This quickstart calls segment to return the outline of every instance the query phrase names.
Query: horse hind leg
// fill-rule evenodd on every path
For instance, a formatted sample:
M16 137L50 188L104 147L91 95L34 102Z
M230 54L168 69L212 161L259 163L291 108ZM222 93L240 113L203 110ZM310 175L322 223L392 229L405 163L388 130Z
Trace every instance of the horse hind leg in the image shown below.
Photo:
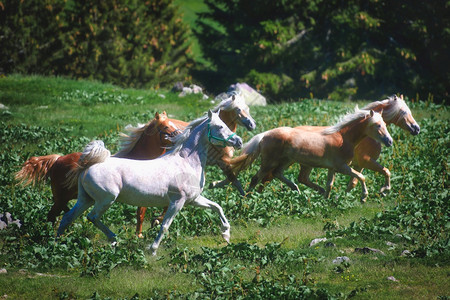
M222 207L218 204L200 195L194 200L195 201L189 204L206 209L210 209L218 213L221 221L222 225L221 224L222 235L226 242L229 243L230 241L230 225L227 219L224 214Z
M63 234L65 230L73 221L73 220L77 218L85 211L95 203L93 199L83 190L79 195L78 198L77 202L72 209L65 213L60 223L59 227L57 231L57 236L59 236Z
M156 227L157 225L161 224L166 213L167 213L168 207L164 207L164 209L162 213L162 214L157 217L153 219L152 223L152 227Z
M138 207L136 213L136 218L137 222L136 227L136 234L139 238L143 238L142 229L146 211L147 211L147 207Z
M106 199L105 200L99 201L96 202L91 212L87 215L87 219L90 221L99 229L105 234L110 242L115 242L116 238L116 236L105 224L101 222L101 218L103 214L107 211L114 202L115 198L110 200Z
M391 189L390 178L391 174L389 170L378 163L375 159L371 158L370 160L364 162L364 168L369 169L379 173L383 174L385 178L385 182L384 186L380 189L380 193L384 194Z

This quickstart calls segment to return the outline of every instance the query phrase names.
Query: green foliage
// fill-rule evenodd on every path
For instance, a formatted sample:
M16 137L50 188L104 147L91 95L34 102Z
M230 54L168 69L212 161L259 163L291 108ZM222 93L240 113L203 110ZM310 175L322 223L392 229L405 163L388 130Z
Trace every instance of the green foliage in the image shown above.
M5 73L19 72L28 74L33 73L51 75L67 75L74 78L90 78L125 86L159 88L187 78L187 70L191 63L190 54L189 27L183 23L177 7L172 0L144 1L131 0L123 2L108 2L90 1L86 2L53 0L49 1L34 0L32 1L3 1L0 11L0 41L2 45L0 59L0 72Z
M0 79L3 100L9 107L12 116L0 118L0 213L11 212L13 219L20 219L21 227L12 224L0 232L0 268L8 269L8 274L0 278L2 293L4 289L20 291L10 297L27 298L18 287L28 286L36 280L22 275L18 270L25 268L28 273L43 272L68 276L66 286L63 278L42 285L52 297L87 298L178 298L307 298L349 298L361 293L368 298L403 294L404 290L386 288L385 277L395 275L406 287L429 291L446 284L449 247L448 160L450 148L449 107L428 102L407 102L421 127L421 133L414 137L394 126L388 127L395 142L392 148L383 148L379 162L392 171L392 191L384 197L377 192L385 179L377 174L364 171L370 197L366 204L359 203L360 187L346 194L347 176L338 175L329 200L310 189L300 185L301 193L294 193L275 180L266 186L261 193L255 192L242 199L233 188L203 190L203 195L221 205L232 226L232 243L226 246L220 237L219 222L216 213L187 206L176 217L156 259L145 254L145 247L154 240L159 228L148 229L151 217L160 213L162 209L152 208L148 209L143 240L135 238L135 207L116 203L103 215L103 220L118 236L118 245L113 247L107 243L103 234L83 217L77 218L60 240L55 240L55 228L44 220L52 203L50 185L31 187L16 186L14 174L28 157L58 153L65 154L81 150L91 139L74 131L71 124L61 122L57 127L47 120L51 114L38 121L27 119L37 111L31 101L15 106L14 99L29 99L33 91L48 92L49 97L37 103L66 107L74 119L82 111L96 112L96 119L107 115L116 121L144 122L153 117L154 111L166 110L176 118L187 120L197 117L213 104L193 99L181 100L167 92L165 102L139 90L128 90L82 82L59 84L60 79L13 78ZM238 133L246 142L255 134L278 126L315 125L333 124L346 112L353 109L354 104L312 99L289 103L250 108L258 126L254 133L238 128ZM106 134L101 129L94 138L103 139L113 153L117 148L119 127L114 124ZM354 247L378 247L387 255L376 260L353 253ZM308 247L310 239L326 235L337 245L329 248L324 244ZM245 188L260 164L257 160L254 166L238 176ZM224 178L223 174L214 166L207 169L207 183ZM312 180L323 186L326 180L326 171L314 170ZM352 261L338 266L330 262L341 255L343 250ZM295 181L300 168L294 164L285 175ZM448 289L427 294L421 293L424 298L447 293ZM18 110L25 105L33 107L19 117ZM412 251L413 257L399 257L404 249ZM312 223L315 229L301 231L303 225ZM418 282L429 270L432 279ZM392 250L386 247L386 240L397 244ZM385 272L399 272L402 268L409 269L400 275ZM114 276L121 278L106 284ZM141 108L128 111L128 106ZM137 272L136 277L130 277L131 272ZM165 284L157 283L159 277Z
M316 97L334 99L364 99L377 98L399 92L414 98L418 92L423 98L432 92L442 103L448 96L449 73L444 66L449 64L449 51L450 39L448 18L443 14L449 7L445 1L424 2L372 0L368 1L309 1L297 0L275 1L260 0L256 1L242 0L206 0L210 11L200 14L199 25L196 33L205 56L212 61L217 78L207 72L204 81L207 86L219 90L237 80L246 80L274 100Z

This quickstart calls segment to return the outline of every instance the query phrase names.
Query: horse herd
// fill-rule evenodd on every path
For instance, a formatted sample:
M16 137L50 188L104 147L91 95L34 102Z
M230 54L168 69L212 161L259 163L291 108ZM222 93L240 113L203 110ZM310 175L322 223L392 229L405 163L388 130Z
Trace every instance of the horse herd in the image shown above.
M235 134L238 124L250 131L255 129L256 125L243 98L238 94L230 94L206 115L189 123L169 118L165 112L155 114L155 118L148 123L137 127L126 127L128 134L121 134L120 151L112 156L101 141L94 141L88 144L82 153L78 152L62 156L55 154L29 158L16 174L16 180L24 185L35 184L50 178L54 203L46 218L54 223L60 212L65 211L57 232L58 236L62 235L71 222L89 208L94 207L86 217L106 235L111 242L115 243L115 234L99 219L115 201L138 206L136 233L142 238L142 226L146 210L148 206L164 207L164 213L154 221L162 224L154 243L147 248L155 255L161 241L177 213L187 204L215 210L220 216L222 236L228 243L230 238L230 226L221 206L201 195L205 182L205 165L217 165L225 174L226 180L212 183L211 187L222 187L231 182L242 196L246 194L237 178L239 173L249 167L257 158L261 158L260 168L250 182L249 190L255 188L259 182L265 183L276 177L293 190L299 191L298 186L284 175L284 170L296 162L300 164L299 182L329 197L336 172L351 176L347 189L352 189L359 180L362 187L361 201L365 202L368 194L362 169L367 168L383 174L385 178L385 185L380 189L382 193L390 189L390 171L376 161L381 153L381 145L391 146L393 142L385 124L394 124L414 135L418 134L420 129L404 100L396 96L369 104L362 109L346 115L335 125L326 127L320 126L279 127L256 135L243 146L242 139ZM313 168L328 168L326 189L311 181L308 176ZM76 198L78 202L69 210L68 201ZM238 149L243 147L240 156L234 157L234 148Z

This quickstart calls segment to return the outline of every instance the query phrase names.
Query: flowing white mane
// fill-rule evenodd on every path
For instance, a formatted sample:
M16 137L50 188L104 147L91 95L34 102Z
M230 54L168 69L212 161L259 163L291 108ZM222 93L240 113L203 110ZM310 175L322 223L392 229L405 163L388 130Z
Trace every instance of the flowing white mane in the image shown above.
M383 118L386 122L390 122L392 120L396 119L398 115L404 113L411 114L411 112L404 100L394 95L384 100L376 101L371 103L367 105L362 109L367 110L374 110L380 112L380 106L383 110Z
M248 110L248 106L245 103L245 101L243 97L239 94L235 92L234 92L227 94L228 97L222 100L217 106L212 109L212 111L216 113L220 110L229 111L238 107L245 110ZM233 99L234 96L234 101Z
M356 105L355 110L355 111L344 116L341 119L338 123L330 127L325 129L324 132L326 134L331 134L337 132L351 123L362 118L364 118L370 115L370 110L360 110Z
M205 115L201 117L190 122L183 131L179 134L175 136L170 138L170 139L173 144L172 146L168 147L169 150L170 148L172 154L179 152L183 144L188 138L189 137L192 130L203 123L207 120L208 120L208 115Z

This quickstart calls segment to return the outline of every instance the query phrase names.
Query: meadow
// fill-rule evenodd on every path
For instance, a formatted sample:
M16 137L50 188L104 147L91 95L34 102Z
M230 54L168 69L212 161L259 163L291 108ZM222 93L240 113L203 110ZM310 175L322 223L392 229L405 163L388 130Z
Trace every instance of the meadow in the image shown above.
M220 235L218 215L192 206L184 208L176 217L155 258L143 249L154 240L159 228L151 228L151 217L160 214L160 209L149 208L144 226L144 239L135 237L135 207L117 203L108 210L102 220L118 235L118 246L111 247L104 235L83 216L75 221L60 240L55 240L56 228L44 220L52 204L50 185L23 187L15 183L14 174L29 157L55 153L66 154L81 150L91 139L102 139L113 154L118 150L118 135L127 124L147 123L158 112L165 110L170 117L188 121L197 118L214 105L211 101L192 95L182 98L169 91L124 89L112 85L50 77L12 75L0 79L0 103L7 107L0 108L0 214L10 213L13 220L19 220L21 226L10 224L0 230L0 268L7 271L0 274L0 297L11 299L345 299L448 299L450 295L449 234L450 230L449 197L450 112L448 106L430 101L407 101L421 129L420 135L413 136L394 126L388 128L394 140L394 147L383 149L379 162L390 169L392 176L392 190L385 196L378 192L384 180L383 176L364 170L369 194L367 203L360 203L360 185L347 194L345 188L349 178L338 174L329 200L300 184L301 193L295 193L275 179L260 193L256 191L242 198L231 186L224 189L205 189L203 195L221 205L231 224L231 243L227 245ZM336 123L342 115L369 102L339 102L315 99L304 99L293 102L251 108L251 113L258 126L253 133L239 127L237 132L246 142L257 133L279 126L328 125ZM207 167L206 183L224 178L218 167ZM260 162L256 161L254 166L238 176L246 187ZM313 170L312 179L325 186L326 170ZM286 171L287 177L295 181L299 170L297 164ZM365 247L377 249L383 252L361 252L356 249ZM328 239L311 246L311 241L318 238ZM340 257L348 257L341 263L332 262Z

